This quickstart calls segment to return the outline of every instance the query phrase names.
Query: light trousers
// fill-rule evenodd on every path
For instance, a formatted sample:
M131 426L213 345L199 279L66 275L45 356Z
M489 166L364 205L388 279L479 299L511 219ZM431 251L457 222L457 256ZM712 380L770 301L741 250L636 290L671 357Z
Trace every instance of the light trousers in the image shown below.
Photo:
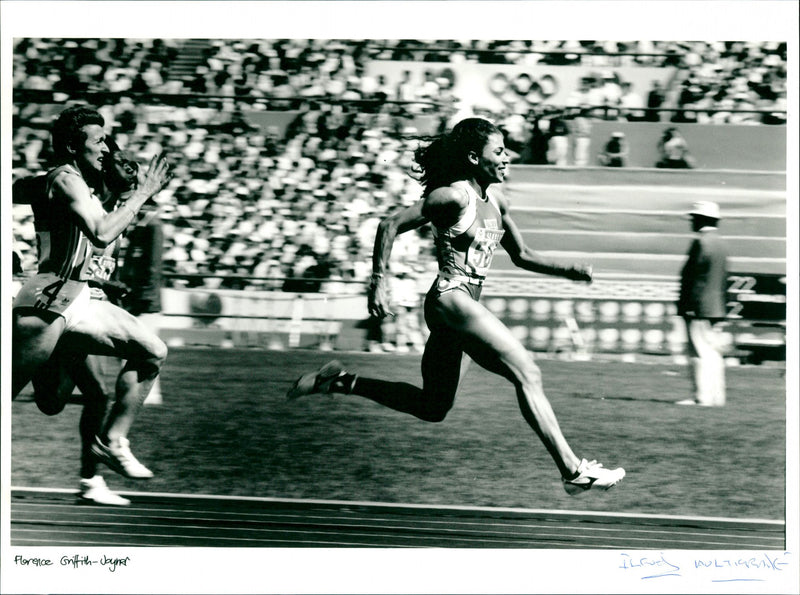
M709 319L703 319L685 318L688 337L688 354L691 360L692 368L691 378L697 404L708 406L723 406L726 400L725 369L722 334Z

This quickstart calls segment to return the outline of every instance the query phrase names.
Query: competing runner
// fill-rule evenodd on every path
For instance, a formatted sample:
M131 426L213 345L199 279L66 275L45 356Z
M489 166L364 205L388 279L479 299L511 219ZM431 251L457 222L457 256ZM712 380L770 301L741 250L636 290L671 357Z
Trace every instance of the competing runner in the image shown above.
M48 415L56 415L62 411L77 386L81 390L83 406L79 424L81 447L79 497L82 501L105 505L124 506L131 503L109 489L102 475L98 473L98 462L91 450L96 435L100 434L110 398L103 377L103 357L71 351L67 341L60 341L49 359L32 378L35 402L41 411ZM132 157L118 147L112 138L105 139L111 154L103 162L103 207L108 212L114 209L123 193L130 191L138 182L138 165ZM113 279L119 250L119 239L104 249L95 249L92 255L88 281L91 289L91 299L109 301L118 305L128 290L128 286ZM46 174L18 180L13 185L13 202L19 205L45 200Z
M431 332L422 357L422 389L406 383L359 377L335 361L300 377L286 395L291 399L315 393L338 393L359 395L396 410L433 422L443 421L451 407L468 363L464 353L483 367L506 378L514 385L522 414L555 461L568 494L578 494L591 488L610 489L625 476L624 468L607 469L595 461L577 458L567 442L542 387L541 372L528 352L499 319L478 301L496 247L501 244L517 267L538 273L560 276L577 281L592 282L591 269L578 266L567 267L546 262L524 245L523 238L510 215L506 202L494 185L504 181L510 160L500 131L490 122L480 118L469 118L458 123L450 133L441 136L415 154L424 187L422 200L383 220L378 228L373 256L373 274L368 296L370 314L381 318L390 315L385 272L396 235L432 223L440 271L424 302L425 320Z
M38 272L24 284L14 300L12 314L12 395L16 396L47 362L57 345L68 353L108 355L126 360L116 383L116 397L103 429L93 440L91 450L95 459L126 477L142 479L152 477L152 473L131 454L127 436L139 407L145 398L165 359L167 350L163 342L128 313L110 302L90 299L93 251L110 247L134 219L144 203L161 190L168 180L168 163L163 156L155 156L136 188L123 195L123 202L109 212L105 212L99 196L103 187L103 164L109 157L102 116L91 108L79 106L63 110L52 130L53 148L60 165L49 171L39 186L40 198L31 200L39 252ZM50 409L43 392L39 408Z

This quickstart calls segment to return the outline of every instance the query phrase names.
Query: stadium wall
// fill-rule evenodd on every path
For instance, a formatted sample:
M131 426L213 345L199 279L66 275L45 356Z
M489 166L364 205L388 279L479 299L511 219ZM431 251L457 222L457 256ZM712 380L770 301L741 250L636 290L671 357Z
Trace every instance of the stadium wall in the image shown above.
M754 172L786 172L787 131L785 126L776 126L680 124L678 128L687 141L692 155L696 160L696 171L711 170ZM657 123L643 122L592 120L590 138L590 164L597 164L597 156L613 132L624 132L630 147L628 168L653 168L659 159L658 142L664 130L673 124L665 121ZM260 128L265 134L272 131L283 136L288 127L302 112L296 111L271 111L245 110L245 116L249 123ZM437 117L430 115L417 115L408 125L422 135L434 134L439 123ZM570 156L567 164L571 166L575 163Z
M658 151L658 142L664 130L671 126L676 126L686 140L691 154L695 158L697 170L728 170L785 172L787 168L787 126L745 125L684 124L614 121L592 120L591 125L591 159L597 164L597 156L613 132L624 132L629 145L629 167L653 167L660 158Z

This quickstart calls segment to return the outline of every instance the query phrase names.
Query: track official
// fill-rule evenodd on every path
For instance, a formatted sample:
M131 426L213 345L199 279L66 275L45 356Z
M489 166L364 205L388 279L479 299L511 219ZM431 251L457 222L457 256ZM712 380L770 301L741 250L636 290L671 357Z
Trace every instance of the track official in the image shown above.
M727 251L717 229L721 211L715 202L696 202L690 214L692 229L696 235L689 249L687 260L682 270L678 313L685 321L688 337L688 354L691 358L694 398L680 401L681 405L721 406L725 405L725 371L722 339L718 324L726 316Z

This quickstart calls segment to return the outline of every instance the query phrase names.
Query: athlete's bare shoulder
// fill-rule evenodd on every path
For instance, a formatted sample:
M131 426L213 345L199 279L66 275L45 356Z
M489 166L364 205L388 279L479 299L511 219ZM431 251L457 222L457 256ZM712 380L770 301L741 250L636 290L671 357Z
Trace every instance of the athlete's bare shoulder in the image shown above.
M453 185L439 187L434 190L425 197L422 207L422 213L427 218L437 227L444 228L454 225L459 219L462 213L467 207L469 203L469 196L463 189Z
M506 198L501 189L500 184L493 184L487 189L487 193L490 197L495 203L500 211L501 215L505 215L508 210L508 202Z
M71 200L84 197L92 194L88 186L82 176L70 168L58 168L51 172L52 180L52 187L54 191L54 196L60 195Z

